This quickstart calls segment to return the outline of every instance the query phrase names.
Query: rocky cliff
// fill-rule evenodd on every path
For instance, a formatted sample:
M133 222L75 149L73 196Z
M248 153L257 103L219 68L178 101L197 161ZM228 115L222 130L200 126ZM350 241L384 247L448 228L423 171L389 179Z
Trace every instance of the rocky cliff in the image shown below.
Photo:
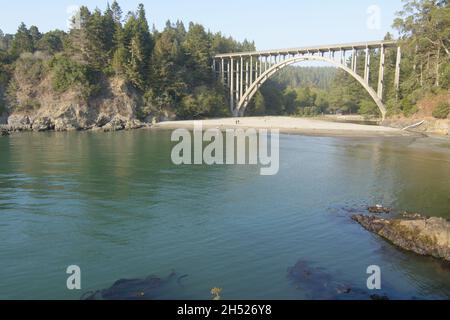
M80 88L72 88L58 95L52 87L50 79L44 79L32 87L28 82L28 78L23 81L16 79L17 89L14 95L14 103L16 107L10 108L10 114L4 114L0 121L4 129L11 131L45 131L50 130L61 131L84 130L95 130L114 131L140 128L153 122L171 118L170 113L149 115L144 119L139 119L139 114L143 104L141 96L127 87L124 81L118 78L112 78L105 81L102 85L103 89L101 93L94 98L88 99L82 97Z

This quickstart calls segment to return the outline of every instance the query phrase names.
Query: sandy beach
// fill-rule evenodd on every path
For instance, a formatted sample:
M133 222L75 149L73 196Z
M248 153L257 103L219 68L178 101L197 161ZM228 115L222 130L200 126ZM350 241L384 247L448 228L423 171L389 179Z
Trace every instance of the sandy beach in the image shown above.
M250 128L261 129L278 129L283 133L292 133L309 135L342 136L356 137L361 136L410 136L416 134L394 128L388 127L347 123L343 123L312 119L288 117L247 117L245 118L229 118L209 120L203 120L202 123L204 129L216 128L222 130L239 128L246 129ZM169 129L171 130L180 128L193 129L194 125L194 121L171 121L156 124L152 128L161 129Z

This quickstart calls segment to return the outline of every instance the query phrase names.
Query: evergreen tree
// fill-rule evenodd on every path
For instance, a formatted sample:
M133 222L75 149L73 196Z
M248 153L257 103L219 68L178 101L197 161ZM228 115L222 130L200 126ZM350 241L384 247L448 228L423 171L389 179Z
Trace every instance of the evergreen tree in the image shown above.
M15 36L12 45L12 55L17 56L24 52L33 52L34 48L33 43L33 39L30 32L24 23L21 23Z
M188 73L192 75L191 80L195 87L211 80L212 75L211 66L212 61L211 58L212 54L210 40L202 25L190 23L189 30L186 35L185 41L182 44L187 56L186 61L187 68Z

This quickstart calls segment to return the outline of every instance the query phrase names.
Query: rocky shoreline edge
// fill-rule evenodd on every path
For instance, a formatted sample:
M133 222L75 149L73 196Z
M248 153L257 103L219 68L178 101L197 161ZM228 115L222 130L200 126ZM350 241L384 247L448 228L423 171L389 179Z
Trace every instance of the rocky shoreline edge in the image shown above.
M353 215L352 219L358 223L364 228L370 232L377 235L396 246L407 251L415 253L422 256L428 256L450 262L450 219L446 219L434 217L424 217L418 214L404 213L399 217L391 218L387 219L376 215L365 215L361 214ZM373 210L368 210L373 213Z
M133 130L152 126L150 123L143 122L137 119L119 115L111 116L100 114L95 120L87 121L78 121L78 119L58 118L54 119L50 117L45 117L33 118L29 116L11 116L8 120L8 124L0 124L0 136L5 136L15 132L39 132L54 131L58 132L77 131L97 131L110 132L126 130Z

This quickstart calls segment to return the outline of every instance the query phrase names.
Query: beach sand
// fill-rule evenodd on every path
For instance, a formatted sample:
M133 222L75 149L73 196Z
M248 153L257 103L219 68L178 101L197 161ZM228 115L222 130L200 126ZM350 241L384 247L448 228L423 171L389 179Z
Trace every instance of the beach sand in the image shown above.
M207 120L200 121L204 129L216 128L222 130L239 128L244 129L252 128L259 129L279 129L281 133L288 133L325 136L346 136L350 137L385 136L413 136L413 133L394 128L379 126L355 124L351 123L343 123L319 120L315 119L288 117L246 117L242 118L230 118ZM153 126L153 128L173 130L180 128L193 130L194 126L194 121L171 121L169 122L162 122Z

